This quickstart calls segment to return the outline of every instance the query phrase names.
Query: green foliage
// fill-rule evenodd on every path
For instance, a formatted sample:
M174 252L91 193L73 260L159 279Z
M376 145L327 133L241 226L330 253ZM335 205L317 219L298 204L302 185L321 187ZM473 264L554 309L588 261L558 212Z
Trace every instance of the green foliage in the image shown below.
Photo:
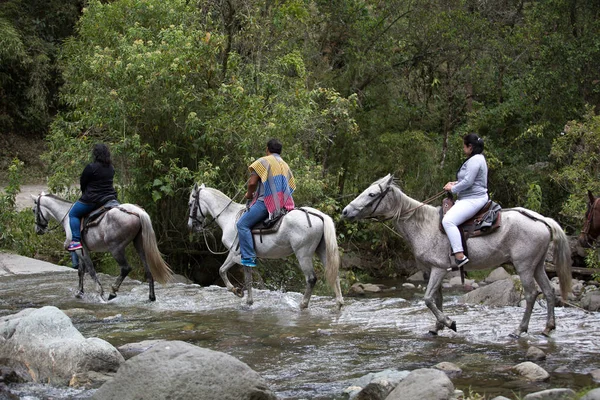
M527 200L525 204L525 207L531 210L539 212L541 211L542 197L542 192L541 187L537 184L530 184L529 189L527 195Z
M564 133L553 142L551 156L556 164L556 172L552 174L552 178L569 194L567 200L562 206L561 214L566 222L580 230L583 224L587 201L587 191L590 190L594 193L600 193L600 183L598 179L600 172L599 156L600 152L600 117L590 110L581 122L571 121L565 126Z

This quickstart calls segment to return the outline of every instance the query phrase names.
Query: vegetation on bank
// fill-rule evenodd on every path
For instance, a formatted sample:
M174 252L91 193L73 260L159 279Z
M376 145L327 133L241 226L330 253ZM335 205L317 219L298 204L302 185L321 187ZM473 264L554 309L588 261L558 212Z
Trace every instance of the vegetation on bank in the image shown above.
M140 204L150 213L162 249L176 272L185 273L208 253L204 240L189 235L185 226L189 188L196 182L214 186L234 198L244 187L249 162L263 154L267 138L278 137L284 144L284 156L298 179L297 204L317 207L336 219L340 245L346 253L370 254L378 267L366 270L354 265L352 272L377 276L399 274L399 260L411 258L404 242L382 224L339 222L340 210L375 179L392 172L410 197L424 200L441 191L444 182L451 180L462 161L461 136L474 131L485 138L492 198L505 207L522 205L557 219L570 235L581 230L587 189L600 194L599 165L600 122L596 107L600 100L600 3L591 0L507 1L500 4L465 0L370 1L366 0L264 2L259 0L238 0L227 2L193 2L181 0L48 1L41 10L30 0L10 0L0 4L0 132L44 137L48 146L44 158L50 188L75 200L77 190L71 186L88 160L93 142L109 142L115 158L120 201ZM66 257L55 245L41 245L49 238L31 235L32 214L10 212L11 191L6 191L0 229L0 247L45 257ZM4 162L9 188L19 187L18 163ZM293 281L298 277L273 276L274 283Z

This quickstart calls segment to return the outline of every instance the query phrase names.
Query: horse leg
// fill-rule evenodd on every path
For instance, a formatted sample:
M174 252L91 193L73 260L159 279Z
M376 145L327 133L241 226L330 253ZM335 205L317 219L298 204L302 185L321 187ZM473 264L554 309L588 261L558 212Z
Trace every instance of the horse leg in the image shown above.
M547 316L546 327L542 333L545 336L549 336L551 331L556 328L555 321L555 315L554 311L555 305L555 295L549 279L545 271L544 262L542 262L535 268L534 276L536 281L540 287L546 299L547 305Z
M252 283L252 267L250 267L244 266L245 284L248 294L247 300L246 302L249 306L253 304Z
M226 286L227 290L233 292L236 296L240 297L244 297L243 288L237 288L233 286L229 279L227 275L228 271L235 263L235 256L233 252L229 252L229 253L225 261L220 268L219 271L220 276ZM237 256L239 257L239 252Z
M424 298L425 303L437 320L435 330L429 332L436 335L438 330L443 329L444 326L456 331L456 322L450 319L441 311L441 307L438 308L438 304L442 303L441 285L444 277L447 271L443 268L435 267L431 269L431 273Z
M76 295L77 298L83 298L84 292L84 278L85 272L87 268L87 263L82 256L80 258L79 254L77 257L78 261L78 272L79 284L78 291ZM80 250L79 250L74 253L81 252L81 250Z
M534 280L533 273L528 271L520 273L521 283L523 288L524 296L526 302L525 311L521 322L516 330L509 336L516 338L520 337L521 334L528 331L528 327L533 308L537 297L539 293L536 288ZM518 272L519 269L516 265ZM539 266L539 260L538 263Z
M82 261L85 266L84 270L87 270L91 277L94 281L96 285L96 289L99 293L100 297L105 301L103 287L97 275L91 259L87 251L77 250L79 252L78 255L80 262ZM80 272L80 293L83 294L83 277L84 273Z
M147 261L143 246L143 239L141 234L138 234L134 240L134 246L141 260L144 267L146 279L147 279L149 287L149 300L154 301L156 300L154 279Z
M439 310L443 312L443 302L442 287L440 286L437 291L436 290L433 294L433 299L435 303ZM436 337L439 331L444 329L444 324L438 321L436 321L435 328L433 329L428 332Z
M305 276L306 287L305 291L300 307L301 310L307 308L312 294L313 289L317 281L317 277L315 273L312 260L312 256L297 256L299 263L301 269Z
M131 271L131 268L128 263L125 254L125 247L120 247L119 249L111 251L111 253L116 261L120 267L120 275L116 279L111 288L111 292L108 299L112 300L117 297L117 293L123 281Z

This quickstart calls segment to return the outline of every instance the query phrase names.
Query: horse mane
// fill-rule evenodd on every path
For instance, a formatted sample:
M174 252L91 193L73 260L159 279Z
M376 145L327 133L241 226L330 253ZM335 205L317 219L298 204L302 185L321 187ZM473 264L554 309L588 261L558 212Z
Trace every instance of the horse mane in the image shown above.
M238 203L234 201L233 201L234 200L219 190L218 189L206 186L202 189L211 191L214 195L226 201L232 201L235 203Z
M72 204L72 202L62 198L54 194L49 193L44 195L44 196L49 197L56 200L66 203Z
M390 185L396 195L393 197L396 202L396 207L393 216L392 216L394 220L413 218L418 227L423 227L425 223L433 219L435 220L437 216L437 211L436 207L421 202L412 198L405 194L394 180Z

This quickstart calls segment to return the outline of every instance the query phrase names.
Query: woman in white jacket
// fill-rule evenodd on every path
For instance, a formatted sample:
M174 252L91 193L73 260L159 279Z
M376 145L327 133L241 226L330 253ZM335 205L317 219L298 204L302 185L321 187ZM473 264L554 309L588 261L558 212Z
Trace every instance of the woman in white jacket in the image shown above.
M463 137L463 151L468 157L457 173L457 181L446 183L443 189L457 195L457 200L443 218L442 224L450 242L457 266L462 268L469 260L465 255L458 226L476 214L485 205L489 198L487 188L488 167L483 153L484 147L483 139L472 133Z

